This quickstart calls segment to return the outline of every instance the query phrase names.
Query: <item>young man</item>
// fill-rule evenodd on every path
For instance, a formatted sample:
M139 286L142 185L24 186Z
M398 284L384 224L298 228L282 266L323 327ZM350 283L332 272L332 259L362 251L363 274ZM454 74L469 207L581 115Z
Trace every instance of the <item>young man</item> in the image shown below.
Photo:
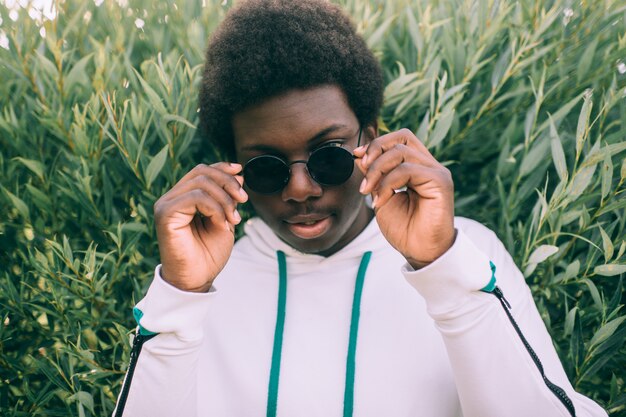
M195 167L154 204L161 261L147 295L134 309L139 326L129 369L115 415L134 416L462 416L606 416L594 402L575 392L567 379L522 276L496 235L478 223L453 216L453 184L450 174L408 129L378 137L376 120L382 101L383 85L380 66L339 8L321 1L251 0L233 9L210 41L200 97L201 120L207 136L231 161ZM249 200L258 216L245 224L245 236L234 245L234 225L241 221L236 206Z

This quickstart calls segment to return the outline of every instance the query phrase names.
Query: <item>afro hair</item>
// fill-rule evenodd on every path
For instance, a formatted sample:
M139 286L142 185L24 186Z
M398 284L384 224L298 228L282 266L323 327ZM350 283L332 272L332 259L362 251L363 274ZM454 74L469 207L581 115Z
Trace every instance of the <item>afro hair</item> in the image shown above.
M357 34L351 20L338 6L322 0L248 0L231 9L209 41L199 96L200 132L211 141L223 157L234 158L235 150L231 123L234 115L247 108L293 89L306 89L322 85L338 85L346 95L348 103L362 126L375 122L382 105L384 89L382 71L379 64L362 37Z

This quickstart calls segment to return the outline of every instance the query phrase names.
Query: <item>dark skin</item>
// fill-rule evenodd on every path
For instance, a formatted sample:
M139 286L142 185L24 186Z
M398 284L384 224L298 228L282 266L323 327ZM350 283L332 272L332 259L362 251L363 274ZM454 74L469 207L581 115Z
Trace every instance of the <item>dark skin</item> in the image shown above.
M356 168L347 182L336 186L321 186L310 177L304 164L293 164L291 168L291 176L288 184L282 191L271 195L258 194L245 187L257 215L262 218L283 241L302 252L329 256L346 246L367 226L374 214L366 205L362 194L357 190L364 176ZM276 155L287 161L306 160L313 150L329 143L338 143L352 152L357 147L359 122L342 95L336 94L334 89L326 89L320 94L300 91L268 100L264 105L253 107L235 116L233 125L238 163L244 164L254 156L268 153ZM325 219L326 229L319 237L302 237L294 233L293 223ZM375 136L375 127L369 126L361 133L361 143L369 143Z
M305 90L293 90L249 108L233 116L233 127L238 163L220 162L209 166L202 164L195 167L155 203L154 211L162 265L161 276L181 290L201 292L207 291L229 258L234 242L234 225L242 221L236 210L237 204L250 200L257 213L283 241L301 252L330 256L349 244L367 225L374 214L384 236L416 269L432 262L448 250L454 241L453 210L453 184L449 171L439 163L410 131L405 129L378 137L375 123L363 127L360 147L356 148L359 124L341 89L336 86L328 85ZM346 183L335 186L321 186L310 177L304 164L292 164L290 181L280 193L264 195L247 190L241 176L242 164L254 156L266 153L277 155L287 161L306 160L312 150L330 142L338 143L355 154L357 168ZM375 213L365 205L364 196L371 193L374 199ZM405 191L395 192L404 187Z

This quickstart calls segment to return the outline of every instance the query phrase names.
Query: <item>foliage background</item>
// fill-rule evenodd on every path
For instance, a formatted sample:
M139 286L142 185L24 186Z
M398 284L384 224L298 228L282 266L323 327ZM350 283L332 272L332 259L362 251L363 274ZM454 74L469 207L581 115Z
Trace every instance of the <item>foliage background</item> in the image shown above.
M11 10L0 1L0 412L4 416L103 416L111 413L129 357L132 307L148 285L159 258L152 218L152 203L197 163L214 161L216 155L196 133L197 88L206 40L231 4L227 1L150 2L146 0L90 1L68 0L55 2L57 15L49 20L28 9ZM488 0L341 0L382 62L388 86L381 125L389 129L410 127L455 174L457 214L482 220L499 234L524 272L571 381L577 389L598 401L614 416L626 416L626 314L624 310L626 170L626 0Z

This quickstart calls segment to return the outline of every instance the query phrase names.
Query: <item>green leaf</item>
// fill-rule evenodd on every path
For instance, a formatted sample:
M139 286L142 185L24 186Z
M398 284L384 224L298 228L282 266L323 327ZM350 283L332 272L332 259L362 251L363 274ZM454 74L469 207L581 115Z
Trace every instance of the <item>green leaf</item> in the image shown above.
M616 259L620 259L622 255L626 252L626 240L622 240L620 247L617 254Z
M4 187L0 184L0 189L4 191L20 214L25 220L30 220L30 212L29 208L24 201L9 191Z
M540 164L547 152L550 145L550 141L543 139L541 139L534 142L530 150L524 157L521 164L519 171L519 176L526 176L531 172Z
M536 119L536 109L537 103L533 103L527 110L524 125L524 131L525 143L529 143L531 135Z
M569 196L572 201L577 199L587 188L591 182L594 177L594 174L596 170L597 164L596 165L588 166L583 168L575 174L572 183Z
M46 212L50 210L52 206L51 198L45 193L34 187L30 184L26 184L26 190L30 193L33 202L38 208L44 212Z
M626 141L619 143L611 144L607 145L602 148L597 148L591 151L586 157L584 162L581 166L581 168L597 164L605 159L607 155L613 156L625 150L626 150Z
M607 262L612 258L614 251L614 247L612 242L610 238L602 227L603 226L599 226L599 229L601 234L603 246L603 250L605 259L605 262Z
M577 83L580 84L584 80L587 75L592 64L598 42L598 38L597 37L588 44L586 48L579 61L577 71Z
M592 96L592 90L587 90L583 97L584 101L579 115L576 133L576 158L578 158L582 151L585 142L588 136L589 119L593 105Z
M165 115L168 113L163 103L161 98L151 86L144 79L138 71L133 68L135 74L139 80L144 91L147 97L149 102L153 107L156 112L161 115Z
M91 394L85 391L80 391L67 398L67 403L76 402L88 409L93 415L94 411L94 402L93 398Z
M583 92L569 101L564 105L557 111L551 115L551 119L546 120L535 130L536 134L539 134L549 127L550 121L551 120L557 127L565 117L578 103L583 94Z
M528 263L533 263L538 264L544 261L549 257L553 255L558 252L559 248L555 246L551 245L541 245L535 249L529 257Z
M38 161L27 159L20 157L16 157L12 159L21 163L34 173L43 183L44 180L44 167L42 163Z
M511 47L509 46L500 56L494 67L491 77L491 87L494 91L498 86L504 75L509 64L510 59L511 55Z
M575 278L578 274L580 270L580 262L577 258L576 260L569 264L566 269L564 275L564 280L566 281L570 279Z
M594 267L594 273L598 275L605 276L613 276L621 274L626 273L626 264L606 264L602 265Z
M90 60L92 59L93 53L90 53L83 57L75 63L65 78L66 91L68 91L76 84L87 86L89 85L89 78L86 71L86 67Z
M416 137L423 143L428 143L428 137L430 118L429 120L430 114L429 110L426 110L426 112L422 120L416 133Z
M424 48L424 40L420 30L419 25L415 19L413 10L407 6L405 12L407 19L407 27L413 43L419 53L421 53Z
M587 286L589 288L590 294L594 302L596 308L600 311L602 310L603 306L602 300L599 292L596 286L592 281L587 278L586 278L582 280Z
M63 255L65 259L69 264L73 264L74 262L73 252L71 247L70 244L69 240L66 235L63 235L63 245L62 247Z
M157 155L153 157L148 166L145 173L146 187L149 189L151 185L154 180L158 175L162 169L166 161L169 149L169 145L165 145Z
M557 173L562 181L566 180L568 176L567 166L563 149L561 141L551 116L549 116L550 122L550 130L551 144L552 158L556 168Z
M433 131L429 138L427 145L430 148L434 148L444 139L450 128L454 119L455 113L455 109L448 104L444 108L438 121L437 122Z
M574 327L576 319L576 314L578 310L578 307L573 307L568 313L565 319L564 326L564 336L566 337L572 334Z
M590 342L590 350L595 346L599 345L610 337L614 333L624 320L626 320L626 316L621 316L605 324L599 329L595 333Z
M602 168L602 175L601 198L604 199L608 194L611 190L613 169L613 165L611 157L609 153L605 154L604 162Z
M396 16L394 15L386 19L382 24L378 25L376 30L370 35L366 38L367 46L371 49L375 49L382 40L390 25L395 20Z
M192 129L196 129L196 126L183 117L178 115L170 114L168 114L162 117L165 122L176 122L181 123L188 127Z

